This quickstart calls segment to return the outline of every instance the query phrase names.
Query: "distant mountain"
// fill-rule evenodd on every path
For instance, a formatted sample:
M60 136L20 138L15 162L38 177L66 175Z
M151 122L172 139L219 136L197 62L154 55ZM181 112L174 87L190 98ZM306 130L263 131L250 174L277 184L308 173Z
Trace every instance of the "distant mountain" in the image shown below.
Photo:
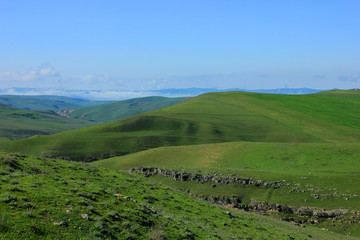
M91 106L98 105L106 103L109 103L109 101L93 101L82 99L78 99L60 96L49 96L45 95L39 96L34 96L12 95L0 95L0 103L5 104L8 106L21 109L28 110L53 110L73 108Z
M22 88L11 88L7 89L0 89L0 94L7 95L49 95L64 96L72 98L80 99L103 100L123 100L127 99L151 96L178 97L192 97L211 92L222 92L235 91L256 92L265 93L286 94L306 94L319 92L320 90L305 88L289 88L267 89L262 89L252 90L236 88L230 89L202 88L194 88L172 89L150 90L137 91L135 90L77 90L55 89L44 89ZM64 107L67 108L72 108L70 107Z
M185 100L187 98L178 98L156 97L146 97L142 98L137 98L105 104L94 106L63 110L59 110L57 114L71 118L80 119L86 119L91 121L102 122L106 122L128 117L141 113L147 112L159 109L173 105Z

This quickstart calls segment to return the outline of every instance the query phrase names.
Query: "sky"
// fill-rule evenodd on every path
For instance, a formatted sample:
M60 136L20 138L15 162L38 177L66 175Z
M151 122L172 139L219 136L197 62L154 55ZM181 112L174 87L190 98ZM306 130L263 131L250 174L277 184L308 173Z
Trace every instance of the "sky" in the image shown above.
M193 87L226 89L231 88L254 89L288 88L347 89L360 87L360 1L342 0L335 1L309 0L298 1L278 0L205 0L156 0L56 1L24 0L20 1L0 0L0 89L18 87L75 89L90 90L151 90L171 88L189 88Z

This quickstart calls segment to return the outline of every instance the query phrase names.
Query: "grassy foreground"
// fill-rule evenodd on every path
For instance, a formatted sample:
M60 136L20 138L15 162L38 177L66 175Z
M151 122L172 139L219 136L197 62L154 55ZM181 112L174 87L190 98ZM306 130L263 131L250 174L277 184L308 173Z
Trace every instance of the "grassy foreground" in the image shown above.
M29 139L10 142L0 146L2 150L10 152L20 152L37 156L60 157L80 161L89 161L122 155L163 146L171 146L226 142L246 141L255 142L308 142L313 143L330 142L335 143L360 141L360 126L358 122L360 114L360 93L356 91L329 91L316 94L302 95L284 95L251 93L239 92L211 93L192 98L170 107L91 127L63 132L49 136L39 136Z
M93 167L86 164L50 159L40 159L12 154L0 153L0 239L7 239L155 239L305 239L352 239L348 237L310 227L304 228L287 223L244 212L227 209L212 205L207 202L194 199L184 194L151 182L139 176Z

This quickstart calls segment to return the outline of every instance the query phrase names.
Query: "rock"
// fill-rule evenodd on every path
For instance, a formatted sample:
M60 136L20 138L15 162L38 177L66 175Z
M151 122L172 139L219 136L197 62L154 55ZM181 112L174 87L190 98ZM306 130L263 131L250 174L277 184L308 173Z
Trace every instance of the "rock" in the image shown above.
M297 215L310 217L313 216L313 208L307 207L300 207L296 212Z
M213 188L217 186L214 184L213 183L211 187L213 187Z
M65 222L63 221L61 222L55 222L54 225L63 226L67 227L69 225Z
M315 199L319 199L319 194L312 194L311 196Z
M89 218L88 214L81 214L81 217L84 219L89 220Z
M71 210L66 210L66 213L71 213Z

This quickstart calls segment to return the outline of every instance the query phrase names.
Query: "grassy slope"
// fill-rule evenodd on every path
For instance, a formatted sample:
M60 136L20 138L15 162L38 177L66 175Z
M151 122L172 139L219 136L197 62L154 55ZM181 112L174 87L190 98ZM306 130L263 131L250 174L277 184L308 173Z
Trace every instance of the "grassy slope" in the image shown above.
M218 183L216 188L211 187L213 183L200 184L195 182L177 182L165 177L150 177L151 180L172 188L189 191L197 195L208 196L226 196L231 197L235 196L243 198L243 202L250 203L251 199L268 202L284 204L292 206L308 206L331 209L345 208L355 210L360 210L360 143L267 143L233 142L229 143L168 147L163 147L94 162L92 166L103 167L114 170L125 170L133 167L142 166L160 167L168 169L180 169L184 171L197 171L201 170L202 174L213 171L226 175L235 174L241 177L259 179L269 182L274 181L285 180L289 187L274 189L267 189L235 184L222 185ZM360 236L360 230L357 223L352 225L347 223L334 225L331 221L325 221L317 226L328 228L334 231L345 233L352 232L355 236ZM315 195L320 195L319 199L312 197ZM289 191L294 188L297 191Z
M86 128L68 131L49 136L40 136L29 139L2 144L1 149L13 152L22 152L34 155L44 154L47 156L68 157L74 160L87 161L125 154L162 146L186 145L208 143L241 141L266 142L358 142L360 138L360 126L358 122L360 114L360 94L355 91L332 91L319 94L301 95L283 95L234 92L205 94L185 101L173 106L124 119Z
M349 200L344 200L349 195L360 194L360 161L360 143L299 143L295 144L281 143L223 143L221 144L214 144L157 148L125 156L106 159L92 163L93 165L115 170L125 170L139 166L145 166L160 167L170 169L202 169L206 171L210 169L226 173L234 173L243 177L251 177L268 181L275 181L284 179L294 184L302 184L301 188L308 189L305 185L312 185L314 189L319 188L323 194L336 192L328 189L336 188L339 194L346 194L346 196L325 201L315 200L309 196L315 192L309 191L305 194L301 194L295 197L288 194L289 189L278 189L269 197L269 192L262 189L253 189L249 192L247 190L230 187L222 193L231 196L237 191L241 196L266 201L278 202L287 204L304 205L304 199L308 199L307 205L332 208L342 207L360 210L360 197ZM206 190L201 193L214 192L209 186L205 186ZM308 177L307 181L301 181L301 177Z
M304 173L309 171L334 173L339 172L358 173L360 168L360 143L264 143L242 142L233 142L229 143L211 144L185 146L167 147L163 147L135 153L120 157L116 157L102 160L96 163L108 168L119 170L127 170L134 167L141 166L152 166L168 168L173 167L202 168L213 168L255 170L264 170L280 172Z
M60 131L90 126L96 124L90 121L82 120L67 119L58 115L54 112L50 111L43 111L23 110L11 108L4 105L0 105L0 137L5 137L11 139L18 139L30 137L37 134L52 134Z
M71 113L67 114L72 118L82 118L93 121L100 122L107 122L115 120L132 116L137 114L146 112L170 106L185 100L185 98L177 98L155 97L146 97L142 98L137 98L105 104L94 106L80 108L74 109Z
M99 168L94 168L89 165L58 160L38 159L22 156L0 153L0 238L5 239L148 239L190 239L349 239L351 238L309 227L305 228L256 215L215 206L203 201L197 200L181 193L151 182L141 177ZM66 226L59 226L54 223L66 222ZM225 211L230 211L233 217L226 216ZM89 220L82 218L82 214L87 214Z
M288 183L301 184L301 188L308 189L307 185L311 185L315 189L321 189L320 194L335 193L332 189L336 188L339 194L347 194L342 197L324 201L314 199L310 196L315 192L309 191L303 194L292 196L288 193L289 189L278 189L274 191L278 194L267 195L271 192L261 189L252 189L248 192L241 186L238 190L236 186L224 187L222 194L231 196L237 192L242 197L254 198L258 200L297 205L304 205L304 199L308 200L307 205L332 208L342 207L360 210L360 196L346 201L345 197L360 193L360 161L360 143L302 143L294 144L282 143L223 143L191 146L166 147L149 150L120 157L106 159L92 163L93 165L115 170L126 170L133 167L142 166L160 167L170 169L201 169L205 171L209 169L229 174L233 173L245 177L251 177L268 181L275 181L285 179ZM218 190L204 185L203 194L214 193ZM301 181L301 177L306 177L308 181ZM191 186L197 188L202 188L198 186Z
M91 106L107 103L106 101L92 101L59 96L30 96L8 95L0 95L0 102L9 106L16 108L28 110L51 110L64 109L80 107Z

